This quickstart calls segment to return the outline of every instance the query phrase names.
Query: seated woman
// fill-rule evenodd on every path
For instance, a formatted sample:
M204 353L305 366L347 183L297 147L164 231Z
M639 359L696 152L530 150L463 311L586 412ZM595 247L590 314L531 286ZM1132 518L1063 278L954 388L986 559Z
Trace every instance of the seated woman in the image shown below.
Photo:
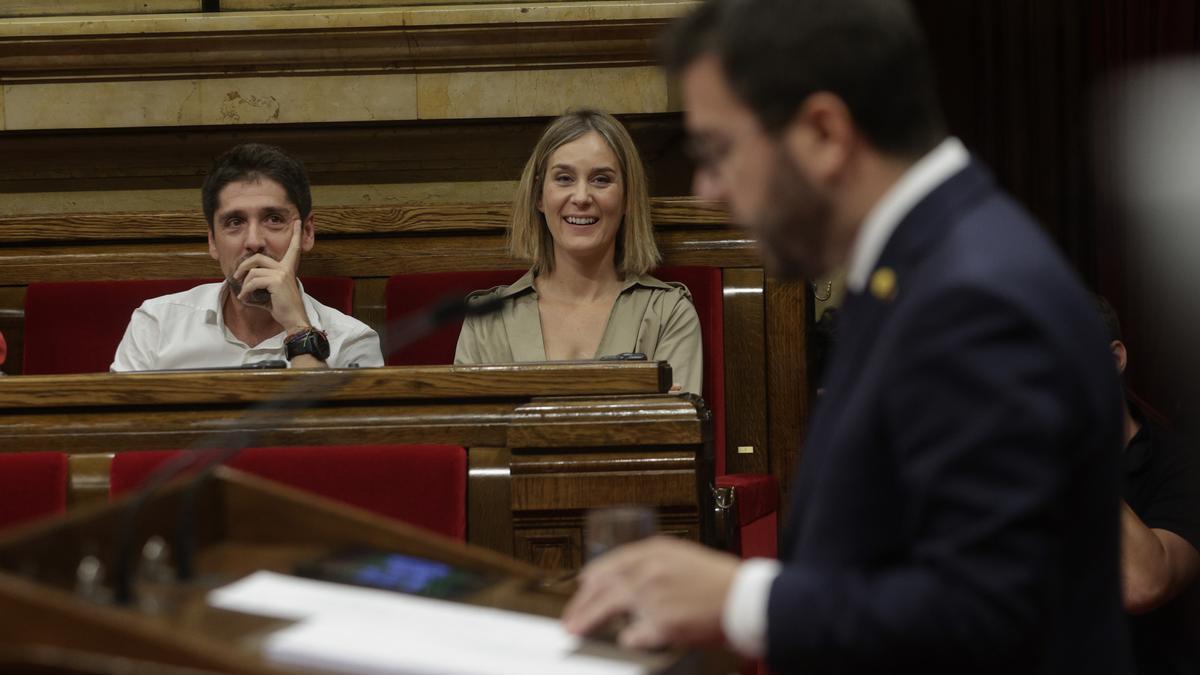
M465 322L457 344L455 363L465 364L591 359L624 353L644 353L648 359L669 361L677 390L700 394L702 377L701 328L688 290L682 284L662 282L646 273L661 260L651 229L648 190L641 160L627 130L611 115L589 109L566 114L549 124L524 169L513 208L509 238L510 254L532 262L532 268L514 284L476 292L476 296L498 295L506 301L501 311Z

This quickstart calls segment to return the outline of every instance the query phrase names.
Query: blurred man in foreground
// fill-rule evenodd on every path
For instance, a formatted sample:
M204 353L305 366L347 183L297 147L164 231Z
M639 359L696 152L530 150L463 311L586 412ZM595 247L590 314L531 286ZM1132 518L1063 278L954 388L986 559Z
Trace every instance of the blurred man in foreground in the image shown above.
M698 168L696 184L699 196L727 200L735 220L754 231L773 274L813 278L845 265L849 292L839 316L839 336L794 486L781 561L741 561L687 542L662 538L619 548L583 570L580 590L564 612L567 629L583 634L617 616L629 618L620 640L636 647L726 642L746 656L765 656L774 672L1126 673L1126 645L1119 597L1117 520L1120 392L1090 298L1030 217L1008 198L958 141L946 136L922 36L907 4L893 0L725 0L706 3L676 29L669 59L680 83Z

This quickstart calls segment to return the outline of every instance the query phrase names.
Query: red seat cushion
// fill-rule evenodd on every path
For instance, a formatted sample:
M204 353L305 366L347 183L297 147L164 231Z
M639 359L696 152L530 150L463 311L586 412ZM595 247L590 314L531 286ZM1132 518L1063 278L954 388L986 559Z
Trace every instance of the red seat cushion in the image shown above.
M29 452L25 453L0 453L0 529L26 523L39 518L65 512L68 474L68 459L66 453L48 452Z
M465 295L473 291L513 283L524 274L525 270L499 270L395 275L388 280L385 293L387 322L391 325L409 314L423 310L451 294ZM458 337L461 330L462 321L448 323L426 337L396 351L390 343L385 349L385 361L388 366L411 365L440 365L453 363Z
M28 285L25 301L23 373L31 375L106 372L133 313L146 299L183 291L217 279L175 279L171 280L143 280L36 283ZM350 314L353 304L353 280L345 277L319 278L303 279L305 291L321 303Z
M462 540L466 531L466 452L462 447L433 445L378 445L247 448L229 463L235 468ZM140 486L159 465L179 451L160 452L122 452L115 455L111 468L110 493L116 496Z
M746 525L767 515L779 511L779 491L778 482L775 477L769 474L758 474L746 473L721 476L716 479L716 487L732 487L736 489L736 502L738 507L739 525Z

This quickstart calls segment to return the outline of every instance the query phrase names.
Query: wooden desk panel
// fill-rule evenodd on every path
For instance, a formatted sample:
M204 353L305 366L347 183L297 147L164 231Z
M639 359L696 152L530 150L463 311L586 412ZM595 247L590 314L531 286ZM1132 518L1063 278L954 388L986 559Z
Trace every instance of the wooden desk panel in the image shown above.
M221 445L253 429L255 446L417 443L440 443L468 447L468 540L548 566L578 565L584 515L591 507L644 502L671 514L669 531L699 537L713 473L709 413L698 398L664 393L672 380L666 363L564 362L558 363L485 366L406 367L333 371L234 371L10 377L0 382L0 410L5 414L5 433L0 436L0 452L57 451L71 453L71 506L105 500L111 453ZM247 416L247 409L295 388L327 393L328 399L301 411L271 413L265 420Z

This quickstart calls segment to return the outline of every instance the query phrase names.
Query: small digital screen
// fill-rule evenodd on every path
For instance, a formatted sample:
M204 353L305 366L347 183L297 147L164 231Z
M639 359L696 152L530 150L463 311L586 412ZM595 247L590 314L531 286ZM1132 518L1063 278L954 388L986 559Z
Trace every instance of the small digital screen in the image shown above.
M459 598L487 587L493 581L480 574L455 568L447 563L384 551L355 549L337 553L328 557L303 563L297 567L296 573L302 576L336 582L445 599Z

